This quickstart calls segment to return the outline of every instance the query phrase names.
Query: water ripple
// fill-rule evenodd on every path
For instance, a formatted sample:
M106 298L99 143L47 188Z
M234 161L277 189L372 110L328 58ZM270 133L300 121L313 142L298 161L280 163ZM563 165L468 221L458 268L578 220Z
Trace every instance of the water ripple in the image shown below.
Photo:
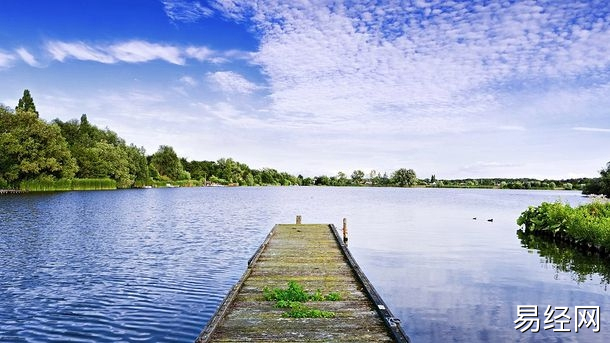
M75 192L0 196L0 342L192 342L244 270L247 262L274 223L293 222L295 214L302 214L305 222L339 222L347 216L356 229L350 231L350 243L356 258L394 310L412 330L417 341L434 341L436 328L451 327L456 329L442 331L446 340L485 341L477 336L483 329L514 342L511 311L515 301L530 301L534 292L524 293L531 280L514 282L521 274L544 284L536 262L531 265L528 273L505 262L504 251L524 263L531 257L514 239L515 212L530 205L527 201L552 198L558 193L532 197L530 193L508 192L504 202L493 202L488 191L423 190L344 188L280 188L268 187L131 190L104 192ZM509 310L490 313L508 320L480 329L481 305L490 299L509 305ZM474 215L496 217L493 225L471 221ZM596 300L605 294L579 290L583 298ZM555 305L567 305L560 302L573 288L558 293ZM448 314L461 310L458 322Z

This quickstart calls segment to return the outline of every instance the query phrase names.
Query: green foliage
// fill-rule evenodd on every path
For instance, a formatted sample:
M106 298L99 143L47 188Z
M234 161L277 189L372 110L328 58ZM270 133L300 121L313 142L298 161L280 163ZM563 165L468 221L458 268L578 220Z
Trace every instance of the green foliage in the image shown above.
M610 162L608 162L605 169L600 170L600 177L590 180L586 185L583 190L583 194L602 194L610 198Z
M311 300L311 295L304 290L303 286L294 281L289 281L287 289L278 288L270 289L266 287L262 290L266 301L280 301L301 302L305 302Z
M35 192L38 191L60 191L83 190L110 190L118 188L115 180L109 179L60 179L58 180L38 180L22 181L19 188L22 190Z
M34 103L34 101L28 89L25 89L22 98L19 99L18 104L15 110L17 113L17 111L26 112L30 112L34 114L35 114L37 118L39 115L38 111L37 113L36 107Z
M152 155L150 160L150 164L153 165L158 172L160 176L164 176L171 180L179 180L183 174L184 170L179 158L172 147L165 145L161 145L156 153Z
M413 169L402 168L395 171L392 176L392 182L396 185L400 187L404 187L406 186L411 187L417 183L417 178L415 173Z
M276 301L276 308L287 308L291 310L283 314L284 317L299 318L331 318L336 316L334 312L313 309L303 304L306 302L315 301L338 301L342 299L338 292L332 292L324 296L319 289L313 293L308 293L301 285L294 281L289 281L287 289L277 288L270 289L266 286L263 290L263 295L266 301Z
M144 148L138 148L133 145L128 146L115 132L108 130L102 130L89 123L87 116L83 114L80 119L63 122L58 119L54 121L61 129L63 135L66 139L73 157L76 159L79 169L76 175L79 178L110 178L116 181L118 188L126 188L134 186L142 186L149 183L149 173Z
M0 107L0 178L11 187L17 187L20 181L29 180L50 180L73 177L78 168L75 161L71 155L66 142L62 135L59 127L54 124L49 124L39 118L36 113L29 111L23 111L19 106L14 114Z
M537 207L530 206L527 210L523 212L517 220L517 224L524 227L524 233L537 233L550 235L572 241L576 244L583 246L588 246L606 250L610 253L610 203L595 202L573 208L567 204L559 203L561 202L549 203L546 202Z
M360 185L364 184L364 177L365 175L363 171L361 170L354 170L351 176L352 182L356 185Z

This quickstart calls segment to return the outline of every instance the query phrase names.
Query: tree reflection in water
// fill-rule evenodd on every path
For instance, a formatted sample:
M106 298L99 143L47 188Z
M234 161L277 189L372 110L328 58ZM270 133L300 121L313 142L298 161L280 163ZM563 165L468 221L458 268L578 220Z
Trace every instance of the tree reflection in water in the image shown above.
M528 234L521 230L517 230L517 235L520 240L523 247L538 250L538 254L545 259L545 264L551 264L557 273L562 272L570 274L573 280L579 283L585 282L587 279L591 279L593 275L598 274L606 291L610 282L610 259L603 257L596 253L588 252L584 252L562 241L555 240L551 237Z

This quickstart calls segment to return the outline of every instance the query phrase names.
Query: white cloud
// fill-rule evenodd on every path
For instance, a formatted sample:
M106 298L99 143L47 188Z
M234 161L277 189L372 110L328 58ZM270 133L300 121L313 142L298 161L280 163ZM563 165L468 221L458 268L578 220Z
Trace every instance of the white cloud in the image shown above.
M216 51L203 46L193 46L183 47L174 45L154 43L140 40L131 40L108 45L100 44L90 44L78 41L74 42L50 41L46 43L46 49L52 59L62 62L72 59L110 64L121 62L130 63L141 63L156 60L162 60L172 64L184 65L188 58L196 59L201 62L205 61L218 64L240 59L249 59L253 57L247 52L234 50L222 51ZM23 61L35 61L34 57L21 47L18 51Z
M610 79L610 32L607 21L596 20L596 9L583 3L534 1L512 2L482 2L432 1L423 3L353 1L349 4L309 2L288 3L276 1L260 2L226 0L216 2L214 6L230 18L250 20L262 36L260 48L254 59L269 79L273 112L290 120L307 121L320 127L347 121L351 130L355 123L373 123L381 130L396 130L434 133L455 131L503 121L490 118L490 113L507 114L504 97L531 80L561 84L566 78L571 80L594 73L601 79ZM508 126L503 129L517 130L521 128ZM535 91L544 95L545 87Z
M184 84L192 87L198 85L198 82L193 77L189 76L184 76L180 78L179 81Z
M185 62L180 49L174 46L151 43L143 41L135 41L135 40L112 45L107 49L115 59L119 61L131 63L146 62L159 59L164 60L170 63L181 65Z
M1 51L0 52L0 69L2 69L10 67L15 59L15 56L11 54L5 53Z
M55 60L62 62L67 59L71 58L86 61L93 61L107 64L120 62L135 63L146 62L159 59L175 64L184 64L184 59L179 48L172 46L133 40L115 44L109 46L99 45L90 45L83 42L70 42L52 41L47 43L47 50Z
M237 93L248 94L254 92L260 87L249 81L239 74L231 71L218 71L220 72L208 73L207 75L207 79L219 87L222 91L230 93Z
M29 51L22 47L17 49L16 50L17 55L18 54L21 59L29 65L34 67L38 66L38 63L35 58Z
M575 128L571 128L576 131L595 132L606 133L610 133L610 128L603 128L585 127L573 127Z
M209 17L213 14L212 10L202 5L199 1L177 0L163 0L164 9L167 16L174 22L183 22L190 23L195 22L202 18Z
M103 63L115 63L116 59L101 48L88 45L83 42L71 42L51 41L46 44L47 50L55 60L62 62L67 59L74 59L86 61L93 61Z
M191 46L187 48L186 48L185 52L188 57L196 59L200 61L212 60L213 59L218 57L215 57L216 53L212 50L206 47L197 47Z

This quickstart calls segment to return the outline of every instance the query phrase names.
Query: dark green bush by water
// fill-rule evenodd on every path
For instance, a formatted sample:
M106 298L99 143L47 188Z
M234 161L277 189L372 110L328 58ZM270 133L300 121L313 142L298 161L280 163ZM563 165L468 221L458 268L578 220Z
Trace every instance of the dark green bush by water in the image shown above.
M551 203L546 202L536 207L531 206L521 214L517 221L517 225L524 226L523 232L550 236L566 241L590 250L595 250L605 255L610 254L610 202L595 202L573 208L570 205L559 202Z

